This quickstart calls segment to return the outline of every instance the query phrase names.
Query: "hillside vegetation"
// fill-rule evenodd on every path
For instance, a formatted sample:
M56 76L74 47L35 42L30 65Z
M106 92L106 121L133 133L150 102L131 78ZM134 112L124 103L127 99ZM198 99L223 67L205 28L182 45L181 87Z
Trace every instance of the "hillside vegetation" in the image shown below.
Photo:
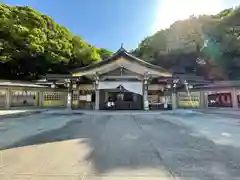
M90 64L103 58L104 58L112 53L105 49L97 48L84 41L81 37L72 35L68 29L56 23L49 17L40 13L32 8L28 7L8 6L0 3L0 78L13 79L34 79L43 74L50 73L66 73L73 68Z
M140 43L138 47L133 53L140 58L151 61L153 63L164 66L171 69L171 68L175 67L181 72L184 70L189 73L196 73L199 75L203 75L209 79L229 79L227 78L235 79L240 77L240 7L225 10L216 15L209 16L205 15L197 17L193 16L186 20L178 21L174 23L167 29L159 31L152 36L147 37ZM200 62L206 62L201 64L196 63L196 59L201 60Z
M35 79L47 73L65 73L74 68L84 66L96 62L109 56L111 52L105 49L95 47L89 44L81 37L75 36L66 28L58 24L49 17L29 7L9 6L0 3L0 79L21 79L28 80ZM159 65L179 73L192 73L203 76L209 79L240 79L240 8L232 8L223 11L216 15L208 16L205 15L196 17L192 15L189 19L175 22L167 29L159 31L153 35L145 38L133 52L133 54L143 59Z

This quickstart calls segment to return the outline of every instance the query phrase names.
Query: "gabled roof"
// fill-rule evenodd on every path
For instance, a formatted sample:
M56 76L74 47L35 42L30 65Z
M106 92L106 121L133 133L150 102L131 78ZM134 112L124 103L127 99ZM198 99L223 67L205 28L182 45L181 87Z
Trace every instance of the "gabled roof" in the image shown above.
M159 66L155 65L154 65L136 57L127 52L122 46L118 51L111 56L106 59L103 60L97 63L91 64L87 66L75 69L70 72L72 73L79 72L83 72L88 71L101 66L111 63L119 59L120 58L125 58L130 61L137 63L150 69L152 69L156 71L160 71L170 75L172 74L165 69Z

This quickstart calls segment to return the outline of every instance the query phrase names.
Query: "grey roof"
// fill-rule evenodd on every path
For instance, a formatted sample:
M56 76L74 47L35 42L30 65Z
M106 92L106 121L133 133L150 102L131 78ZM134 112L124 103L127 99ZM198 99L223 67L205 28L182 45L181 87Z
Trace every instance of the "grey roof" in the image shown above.
M203 86L208 88L219 87L240 87L240 81L234 80L236 81L230 81L232 80L228 81L216 81L210 84Z
M4 80L0 80L0 86L5 86L14 87L18 86L16 87L27 87L38 88L42 88L47 86L43 86L35 84L30 82L20 81L14 81Z

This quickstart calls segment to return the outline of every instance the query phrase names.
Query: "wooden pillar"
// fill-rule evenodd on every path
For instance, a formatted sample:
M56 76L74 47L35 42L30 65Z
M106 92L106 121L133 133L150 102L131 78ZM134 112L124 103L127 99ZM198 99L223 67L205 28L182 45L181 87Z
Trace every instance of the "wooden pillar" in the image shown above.
M104 97L106 103L108 100L108 91L105 91L105 99Z
M72 108L72 96L73 92L72 85L72 80L69 80L68 83L68 88L67 103L67 109L71 110Z
M5 103L5 107L6 109L10 109L11 105L12 97L12 92L11 88L7 88L6 95Z

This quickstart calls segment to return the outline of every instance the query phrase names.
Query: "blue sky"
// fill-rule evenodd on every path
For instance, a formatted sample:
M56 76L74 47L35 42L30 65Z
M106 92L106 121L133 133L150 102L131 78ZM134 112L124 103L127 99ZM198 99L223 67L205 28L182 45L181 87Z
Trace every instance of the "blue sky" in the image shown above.
M168 27L173 22L178 19L184 19L193 14L197 15L200 14L214 14L225 8L235 6L239 0L157 0L67 0L0 0L2 2L11 5L28 5L44 14L48 15L54 19L58 23L66 27L75 35L79 35L85 39L86 41L95 46L109 49L113 51L117 50L123 42L125 48L129 50L136 48L138 44L145 37L151 35L159 29Z

